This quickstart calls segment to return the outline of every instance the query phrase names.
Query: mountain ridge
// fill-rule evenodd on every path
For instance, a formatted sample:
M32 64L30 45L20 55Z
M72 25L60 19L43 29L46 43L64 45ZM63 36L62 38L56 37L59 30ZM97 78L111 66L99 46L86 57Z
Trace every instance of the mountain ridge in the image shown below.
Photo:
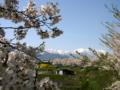
M77 50L80 54L81 52L81 55L86 55L90 58L94 57L94 54L90 51L88 50L90 49L87 49L79 48L74 50L68 51L63 50L49 49L45 49L44 53L40 56L39 57L40 53L37 54L39 59L44 60L49 60L57 58L64 59L62 58L67 58L71 57L70 54L74 55L75 56L79 56L76 52ZM105 51L103 50L97 50L95 51L105 53Z

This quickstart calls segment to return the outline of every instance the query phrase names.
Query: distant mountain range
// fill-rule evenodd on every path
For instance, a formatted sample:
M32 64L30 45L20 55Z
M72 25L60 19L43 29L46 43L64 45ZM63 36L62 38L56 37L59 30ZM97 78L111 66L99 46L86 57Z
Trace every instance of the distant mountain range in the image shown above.
M37 54L37 57L42 60L51 60L56 58L60 58L61 59L71 57L70 54L71 54L75 56L80 56L77 54L76 53L77 50L80 54L81 52L81 55L86 55L90 58L94 57L94 54L87 49L80 48L75 50L69 51L60 50L50 49L46 49L42 55L40 57L40 53ZM105 51L103 50L95 50L99 52L105 53Z

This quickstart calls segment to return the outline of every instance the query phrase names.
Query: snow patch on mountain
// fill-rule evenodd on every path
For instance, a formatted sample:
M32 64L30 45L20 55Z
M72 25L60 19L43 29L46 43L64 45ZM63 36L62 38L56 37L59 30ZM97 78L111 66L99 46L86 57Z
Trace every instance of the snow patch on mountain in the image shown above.
M76 54L76 50L77 51L80 53L86 52L87 53L92 53L92 52L88 50L90 49L86 49L81 48L77 49L70 51L59 50L53 49L48 49L44 50L47 51L47 52L56 54L67 55L71 53L72 54ZM105 51L103 50L95 50L98 52L105 53Z

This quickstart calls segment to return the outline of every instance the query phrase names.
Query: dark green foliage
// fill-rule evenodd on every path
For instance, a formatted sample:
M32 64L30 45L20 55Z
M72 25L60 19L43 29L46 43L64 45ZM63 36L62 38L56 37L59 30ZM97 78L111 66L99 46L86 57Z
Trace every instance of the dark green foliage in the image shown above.
M85 80L84 81L81 86L81 90L93 90L90 88L89 79L87 79Z
M81 86L73 86L75 87L71 86L60 86L58 87L62 90L81 90L80 87Z
M83 73L87 74L85 76L86 77L80 80L82 80L81 84L83 84L82 88L86 86L86 87L90 88L87 90L101 90L106 87L110 85L113 81L114 76L108 73L111 73L111 71L105 71L93 69L89 69L87 67L87 71L86 69ZM90 71L87 73L88 69ZM85 88L86 90L88 89L86 88Z

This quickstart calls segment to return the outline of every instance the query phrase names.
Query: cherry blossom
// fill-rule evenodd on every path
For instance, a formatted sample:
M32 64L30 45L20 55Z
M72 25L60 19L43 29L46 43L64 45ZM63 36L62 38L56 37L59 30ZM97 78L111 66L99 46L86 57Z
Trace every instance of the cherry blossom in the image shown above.
M14 27L2 27L2 23L1 21L0 32L0 75L2 83L1 88L2 86L2 90L44 90L48 88L51 90L59 90L56 83L52 82L48 77L45 78L40 81L37 78L37 70L36 70L38 66L35 63L35 59L38 59L36 55L37 54L37 50L41 52L44 50L39 48L44 48L44 44L42 44L36 48L32 46L27 46L27 43L20 43L20 41L24 39L26 36L28 32L31 28L36 30L37 35L39 35L41 39L49 38L50 37L54 38L64 33L63 32L63 31L59 29L55 26L53 26L61 20L61 15L59 15L60 11L61 10L57 8L58 3L56 3L48 2L47 5L43 5L38 7L36 7L36 3L31 0L29 1L27 6L22 9L24 10L20 11L19 8L19 1L17 0L4 0L4 3L0 3L0 18L3 18L9 20L15 24L21 24L20 26ZM5 37L5 33L6 35L5 29L13 29L14 31L14 38L12 39L6 39ZM45 26L49 29L44 31L41 27ZM18 41L15 43L12 41L16 39ZM50 30L52 31L47 31ZM21 23L22 21L22 25Z

